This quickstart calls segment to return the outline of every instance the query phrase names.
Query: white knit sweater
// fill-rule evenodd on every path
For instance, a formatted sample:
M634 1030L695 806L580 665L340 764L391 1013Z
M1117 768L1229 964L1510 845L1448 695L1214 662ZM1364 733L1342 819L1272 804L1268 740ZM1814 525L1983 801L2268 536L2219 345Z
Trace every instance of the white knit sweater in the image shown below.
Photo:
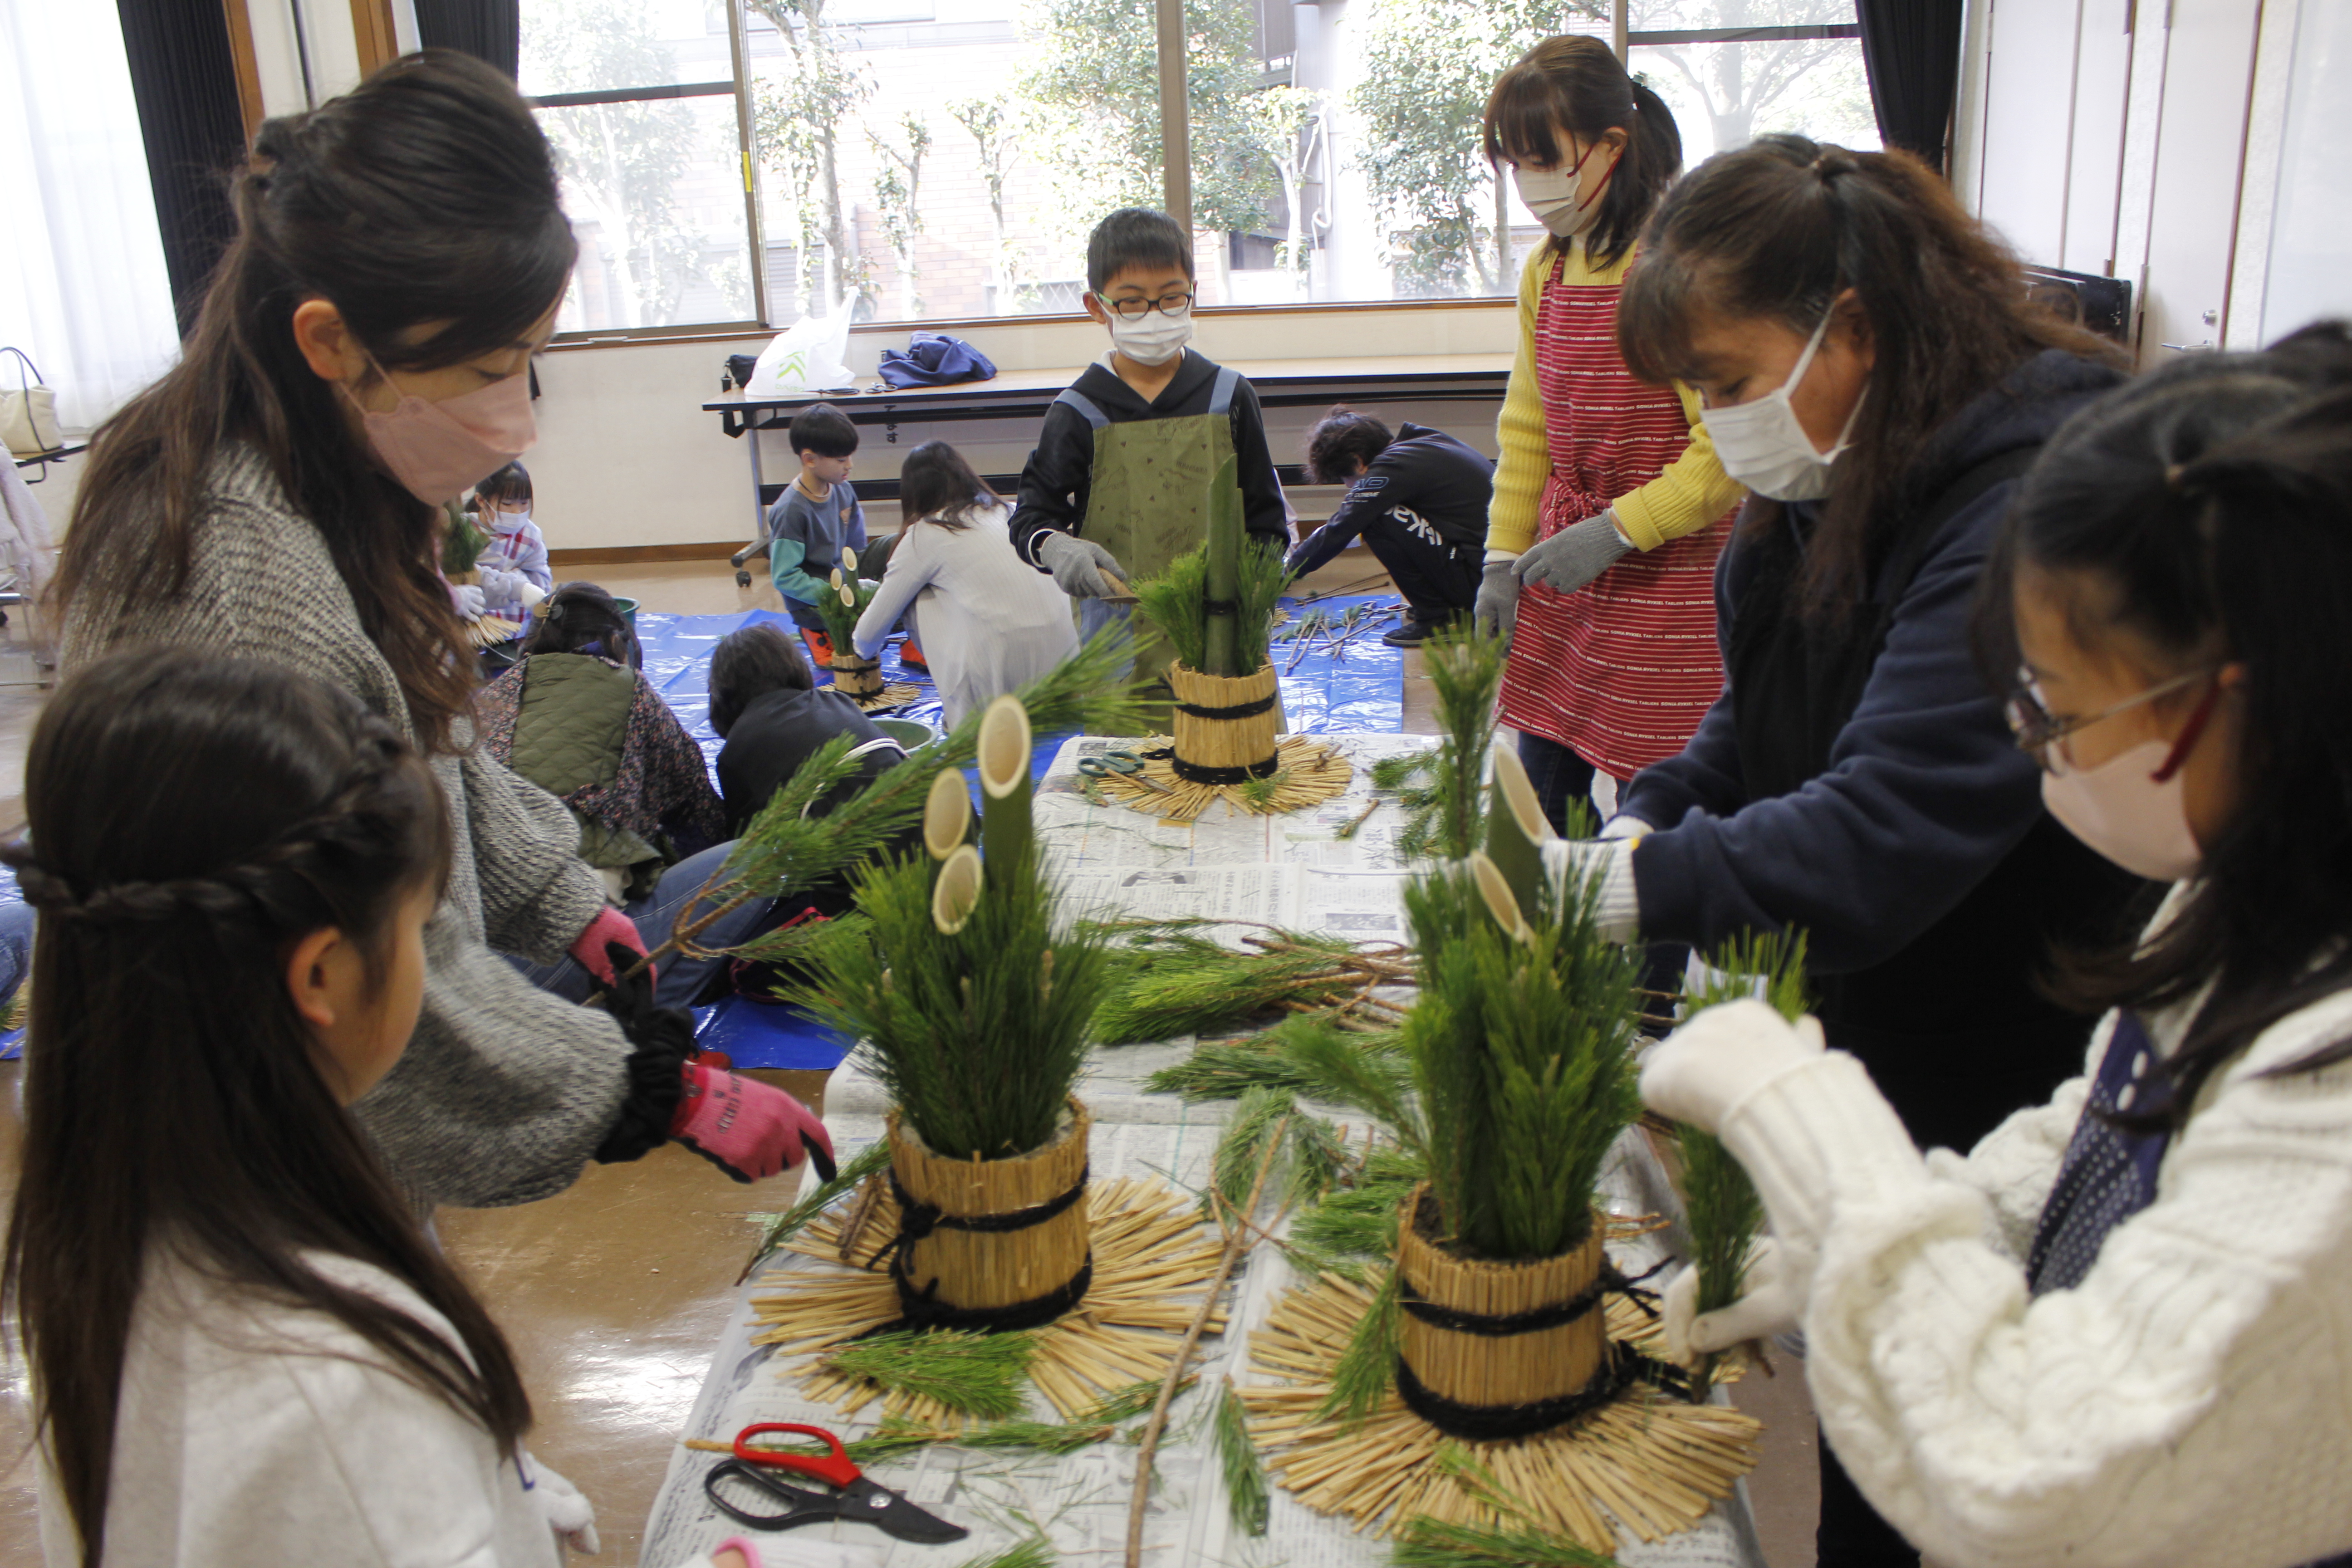
M1943 1150L1922 1158L1855 1058L1834 1051L1777 1080L1735 1109L1721 1132L1763 1193L1775 1231L1820 1247L1806 1319L1809 1375L1822 1422L1843 1463L1876 1507L1943 1568L2063 1563L2074 1568L2287 1568L2352 1550L2352 1064L2266 1079L2263 1072L2352 1034L2352 991L2283 1019L2211 1081L2162 1162L2156 1202L2111 1233L2081 1286L2030 1300L2021 1260L2088 1090L2082 1078L1999 1127L1965 1159ZM2187 1007L2142 1017L2157 1049L2177 1048ZM2115 1021L2108 1018L2090 1047L2094 1072Z

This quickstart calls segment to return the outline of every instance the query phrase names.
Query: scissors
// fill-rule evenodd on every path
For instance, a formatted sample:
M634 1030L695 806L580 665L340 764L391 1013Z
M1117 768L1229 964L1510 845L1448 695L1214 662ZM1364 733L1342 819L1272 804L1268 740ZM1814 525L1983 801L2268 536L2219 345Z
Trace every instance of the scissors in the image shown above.
M967 1528L946 1521L907 1501L904 1495L866 1479L834 1433L818 1426L763 1422L742 1428L733 1444L733 1458L721 1462L706 1476L705 1491L714 1505L731 1518L759 1531L775 1532L825 1519L873 1524L893 1538L921 1543L940 1543L967 1537ZM827 1456L795 1453L754 1444L752 1439L767 1434L796 1434L819 1439L832 1450ZM811 1477L835 1489L810 1490L784 1484L766 1472L782 1470ZM772 1507L766 1512L741 1501L748 1491Z
M1129 749L1112 748L1097 756L1085 757L1078 760L1077 768L1081 774L1092 780L1114 774L1128 776L1162 794L1174 794L1173 789L1143 773L1144 761Z

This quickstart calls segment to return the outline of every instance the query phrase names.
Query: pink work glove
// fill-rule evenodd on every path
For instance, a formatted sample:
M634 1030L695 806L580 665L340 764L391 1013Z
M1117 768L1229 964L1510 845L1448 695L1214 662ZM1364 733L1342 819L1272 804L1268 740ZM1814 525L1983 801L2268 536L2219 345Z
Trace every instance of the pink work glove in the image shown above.
M807 1107L788 1093L732 1072L690 1062L683 1067L685 1089L669 1129L670 1137L707 1158L741 1184L772 1176L809 1158L822 1180L831 1182L837 1173L832 1145L823 1123Z
M629 963L646 956L646 949L635 923L618 910L607 906L583 931L569 952L603 985L609 987L617 983L616 961L607 950L614 945L626 950Z

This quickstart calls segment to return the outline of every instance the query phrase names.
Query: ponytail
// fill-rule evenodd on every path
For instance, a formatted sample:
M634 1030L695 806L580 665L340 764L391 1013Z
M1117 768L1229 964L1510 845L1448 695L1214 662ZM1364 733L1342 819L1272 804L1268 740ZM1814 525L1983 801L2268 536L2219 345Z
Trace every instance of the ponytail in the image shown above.
M1630 251L1660 198L1682 171L1682 142L1673 113L1656 92L1632 79L1612 50L1596 38L1572 35L1543 39L1501 75L1491 92L1483 119L1481 149L1491 165L1522 162L1555 166L1566 161L1556 132L1562 126L1588 144L1613 129L1627 137L1601 196L1599 214L1581 239L1595 268L1612 268ZM1547 242L1543 255L1558 254L1567 243L1555 237Z

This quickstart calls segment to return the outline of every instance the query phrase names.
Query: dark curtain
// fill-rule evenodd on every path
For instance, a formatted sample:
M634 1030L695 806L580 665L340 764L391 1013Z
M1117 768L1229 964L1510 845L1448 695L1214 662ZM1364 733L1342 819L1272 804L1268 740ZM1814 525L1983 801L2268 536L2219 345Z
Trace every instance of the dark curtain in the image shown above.
M422 47L456 49L482 59L512 79L519 73L520 0L415 0L415 13Z
M1937 172L1944 173L1948 130L1955 100L1963 29L1963 0L1857 0L1857 16L1874 112L1884 144L1914 153Z
M192 326L205 284L235 231L226 176L245 156L245 135L230 38L222 0L119 0L118 8L168 272L183 333Z

